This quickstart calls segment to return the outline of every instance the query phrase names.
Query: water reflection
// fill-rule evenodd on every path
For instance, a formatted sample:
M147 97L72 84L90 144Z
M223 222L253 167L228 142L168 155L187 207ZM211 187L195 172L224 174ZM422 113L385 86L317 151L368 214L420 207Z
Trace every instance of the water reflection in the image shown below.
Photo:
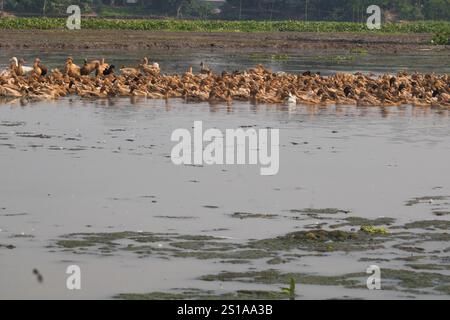
M48 104L56 107L67 105L76 105L80 104L84 107L89 108L93 106L99 107L124 109L125 108L130 108L135 111L140 109L151 108L155 106L163 106L166 112L180 111L181 108L186 108L197 109L199 105L207 105L209 113L234 113L236 109L240 112L247 112L257 114L271 112L285 113L289 115L307 115L310 119L326 115L333 115L339 117L357 116L361 117L378 115L382 118L388 118L392 116L399 117L424 117L435 116L443 118L449 117L450 110L442 108L414 106L408 105L384 107L386 106L375 107L340 105L304 105L300 104L296 105L273 105L250 103L234 103L230 104L216 103L187 103L180 99L158 100L148 100L140 97L100 99L96 100L82 99L76 97L62 99L57 101L46 101L31 103L26 99L10 98L0 98L0 107L5 108L9 106L12 108L21 107L33 107L34 104Z

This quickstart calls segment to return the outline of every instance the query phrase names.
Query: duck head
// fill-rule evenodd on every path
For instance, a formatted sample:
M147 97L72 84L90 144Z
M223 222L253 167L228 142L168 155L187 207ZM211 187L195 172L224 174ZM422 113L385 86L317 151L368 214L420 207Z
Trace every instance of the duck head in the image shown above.
M16 67L18 67L18 61L17 57L12 57L10 60L11 63Z

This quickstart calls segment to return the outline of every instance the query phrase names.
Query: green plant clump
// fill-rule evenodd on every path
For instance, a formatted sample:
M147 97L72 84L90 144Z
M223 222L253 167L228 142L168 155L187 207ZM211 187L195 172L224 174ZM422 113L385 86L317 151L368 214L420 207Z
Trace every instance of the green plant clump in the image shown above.
M440 45L450 45L450 32L446 31L441 31L436 33L435 33L431 41L433 43L431 44Z
M360 230L367 233L372 234L379 234L384 235L389 234L389 233L387 229L383 227L365 226L361 226Z

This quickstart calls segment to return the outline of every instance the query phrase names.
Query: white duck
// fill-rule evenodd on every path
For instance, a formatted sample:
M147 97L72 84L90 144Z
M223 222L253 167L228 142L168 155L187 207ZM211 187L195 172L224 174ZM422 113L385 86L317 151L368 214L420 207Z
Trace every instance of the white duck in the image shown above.
M15 70L17 75L21 76L29 73L32 71L33 71L33 67L25 66L22 64L26 62L22 59L19 61L16 56L11 59L11 68Z
M290 92L287 99L287 103L290 105L296 105L297 103L297 97L291 93Z

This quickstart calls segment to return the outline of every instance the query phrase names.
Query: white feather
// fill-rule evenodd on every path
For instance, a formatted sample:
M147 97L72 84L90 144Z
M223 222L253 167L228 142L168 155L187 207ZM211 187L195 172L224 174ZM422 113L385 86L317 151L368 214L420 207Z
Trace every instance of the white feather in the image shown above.
M297 102L297 98L296 96L291 94L290 92L289 95L287 102L290 104L296 104Z
M10 61L11 62L13 62L15 67L18 67L18 61L17 57L12 57Z
M26 66L22 66L23 72L26 74L32 71L33 71L33 67Z

